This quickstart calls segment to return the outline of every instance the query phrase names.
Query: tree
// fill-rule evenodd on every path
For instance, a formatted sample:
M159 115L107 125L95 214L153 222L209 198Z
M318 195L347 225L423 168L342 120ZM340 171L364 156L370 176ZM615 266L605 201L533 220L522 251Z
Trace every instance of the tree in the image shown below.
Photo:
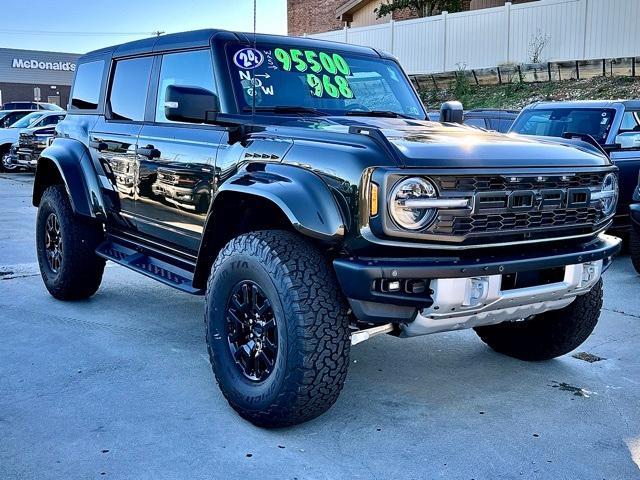
M451 13L462 10L462 0L389 0L388 2L384 2L375 10L378 18L391 14L395 11L409 9L416 13L421 17L432 16L436 11L440 12L447 11Z

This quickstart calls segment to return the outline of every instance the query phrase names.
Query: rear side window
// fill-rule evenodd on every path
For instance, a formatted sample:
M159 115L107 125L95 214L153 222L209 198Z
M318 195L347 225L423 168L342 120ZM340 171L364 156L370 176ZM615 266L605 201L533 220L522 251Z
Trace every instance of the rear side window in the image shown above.
M512 119L503 119L499 120L499 125L497 129L499 132L506 133L508 132L512 125L514 120Z
M44 118L39 122L38 126L42 126L55 125L64 119L66 117L63 115L51 115Z
M101 60L78 65L77 71L74 83L71 102L72 107L83 110L94 110L98 107L105 62Z
M487 127L484 118L475 118L471 117L473 118L468 118L464 120L464 124L467 125L481 128L486 129Z
M115 65L115 71L110 91L109 102L112 118L118 120L142 121L144 117L150 74L153 60L151 56L133 59L118 61Z
M169 85L196 86L215 93L215 87L212 66L211 55L209 50L196 51L168 54L163 55L159 83L155 119L156 122L170 122L166 118L164 109L166 90Z
M30 102L10 102L5 104L3 108L8 109L33 109L34 105Z
M0 120L0 128L6 128L19 120L25 116L28 112L11 112L7 114Z
M640 111L626 111L623 116L622 122L620 128L620 132L640 132Z

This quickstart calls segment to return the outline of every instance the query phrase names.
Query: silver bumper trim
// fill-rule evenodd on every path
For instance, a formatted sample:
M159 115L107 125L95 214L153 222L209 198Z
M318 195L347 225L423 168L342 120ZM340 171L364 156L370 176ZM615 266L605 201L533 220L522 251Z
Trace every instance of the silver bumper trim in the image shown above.
M453 198L449 199L445 198L429 198L427 199L409 199L399 203L404 206L410 208L453 208L451 209L460 208L468 208L470 205L470 199L466 198Z
M495 324L507 321L515 321L548 311L564 308L574 301L577 296L588 293L602 275L603 260L566 266L563 282L502 291L502 275L493 275L481 277L436 279L431 282L433 304L417 313L416 318L411 322L401 325L402 336L408 337Z

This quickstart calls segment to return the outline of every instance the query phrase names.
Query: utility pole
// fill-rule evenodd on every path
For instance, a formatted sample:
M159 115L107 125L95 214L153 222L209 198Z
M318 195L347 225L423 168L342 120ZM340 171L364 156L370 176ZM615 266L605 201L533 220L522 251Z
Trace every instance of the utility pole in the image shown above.
M153 32L152 33L156 36L160 36L165 33L167 32L159 30L158 30Z

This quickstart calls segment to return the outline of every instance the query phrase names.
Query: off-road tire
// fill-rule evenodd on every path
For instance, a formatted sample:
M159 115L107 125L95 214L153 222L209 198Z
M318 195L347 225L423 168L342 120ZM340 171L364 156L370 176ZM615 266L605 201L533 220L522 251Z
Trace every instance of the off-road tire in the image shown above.
M529 320L514 322L507 322L495 325L474 328L476 332L483 341L495 351L519 359L529 361L540 361L559 357L577 348L590 336L598 321L602 305L602 280L599 280L590 292L577 298L565 308L540 314Z
M345 381L349 362L350 340L349 323L346 303L340 291L332 268L327 260L313 245L294 233L273 230L248 233L233 239L222 249L214 263L208 280L205 315L206 339L212 368L219 386L230 405L244 418L258 426L270 428L289 426L311 420L328 410L337 399ZM262 381L258 382L248 379L236 363L229 347L226 306L233 287L246 280L254 282L264 291L272 304L278 332L278 351L272 372Z
M66 190L62 185L54 185L46 189L43 194L39 205L36 223L36 241L38 261L42 278L47 289L52 296L60 300L75 300L88 298L96 292L100 285L105 265L105 260L96 255L95 250L103 239L104 235L102 226L74 215ZM52 213L56 215L60 229L60 233L63 249L61 264L57 272L53 271L47 258L45 243L45 230L48 217Z
M629 251L633 267L636 271L636 272L640 274L640 234L636 231L635 226L632 226L628 238Z

